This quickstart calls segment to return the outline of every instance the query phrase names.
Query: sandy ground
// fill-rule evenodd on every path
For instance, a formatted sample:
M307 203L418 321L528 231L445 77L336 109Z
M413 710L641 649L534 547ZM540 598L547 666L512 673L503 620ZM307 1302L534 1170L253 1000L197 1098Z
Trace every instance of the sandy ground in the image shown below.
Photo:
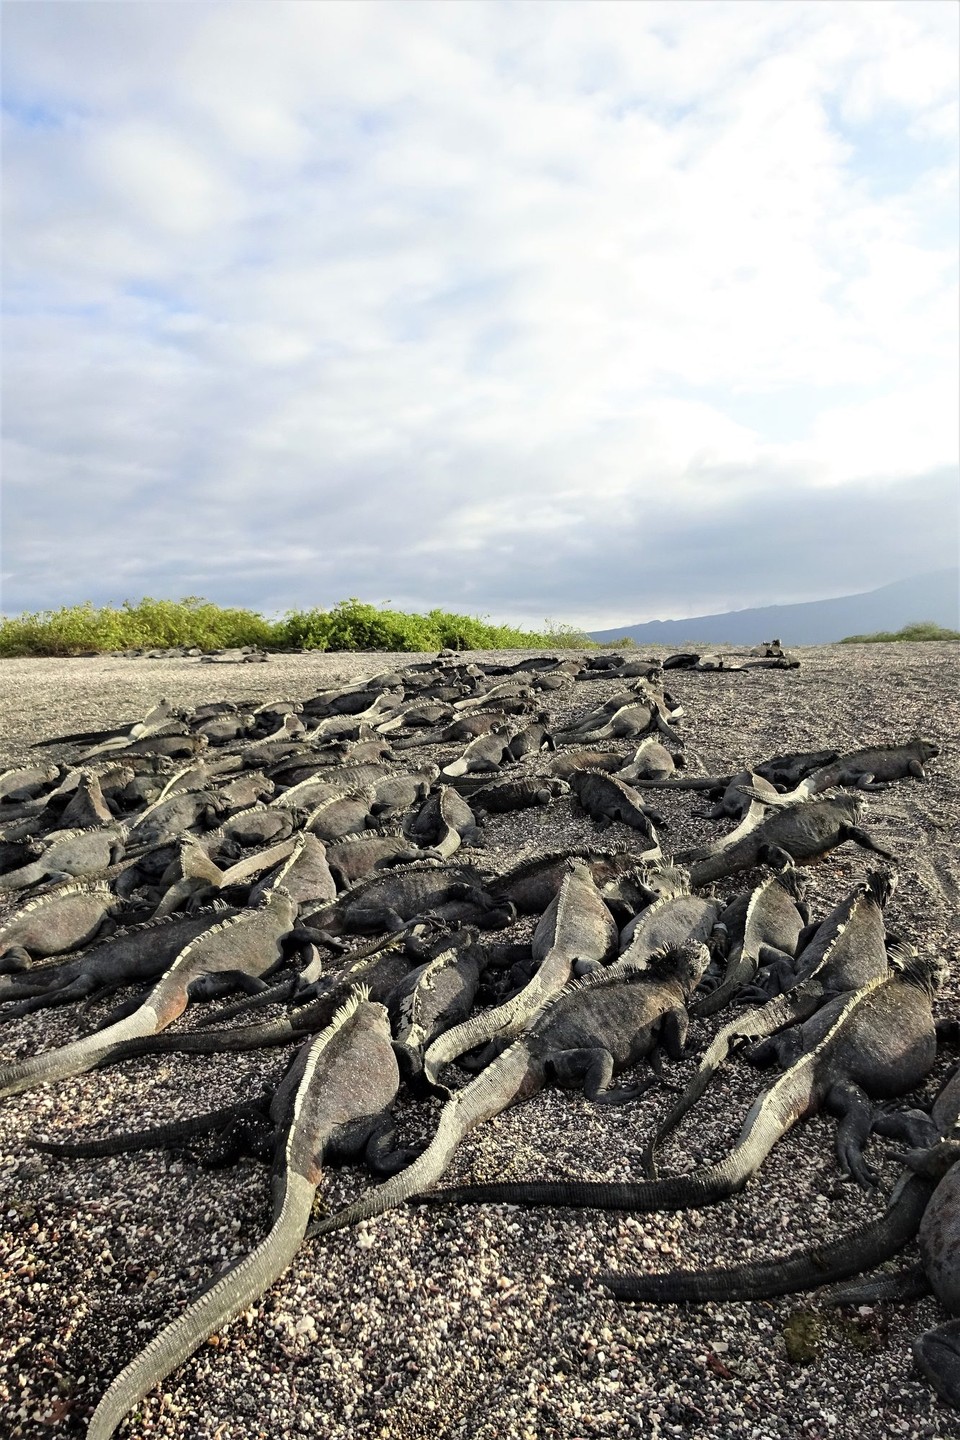
M809 1239L838 1236L878 1213L885 1203L838 1176L831 1119L819 1117L796 1128L776 1149L747 1193L711 1209L668 1216L479 1206L463 1210L407 1208L301 1249L296 1261L260 1302L171 1375L117 1433L128 1436L237 1440L282 1436L550 1440L554 1437L770 1437L953 1436L958 1423L913 1370L908 1341L943 1317L933 1300L824 1315L818 1355L805 1365L788 1361L783 1330L811 1299L684 1308L621 1307L590 1283L598 1271L716 1264L777 1255ZM24 1137L123 1128L224 1105L279 1071L289 1051L243 1056L145 1058L5 1100L0 1107L1 1396L10 1438L79 1434L106 1385L213 1272L258 1241L269 1223L268 1175L252 1161L215 1173L156 1152L101 1160L60 1160L29 1151ZM927 784L910 780L870 799L866 827L898 857L900 885L886 917L890 930L949 957L954 969L937 1014L957 1014L960 874L960 694L956 646L928 644L816 648L802 651L800 671L670 675L670 687L683 703L689 762L728 771L786 749L847 747L923 734L943 747ZM23 762L38 739L138 718L162 694L178 706L216 698L298 697L417 657L302 655L254 667L123 659L6 661L0 663L0 722L5 762ZM656 1089L631 1106L603 1109L569 1093L549 1092L505 1114L464 1142L448 1175L450 1181L539 1177L624 1178L638 1174L643 1140L671 1098ZM734 1063L664 1151L664 1169L680 1171L721 1154L767 1076ZM492 866L594 834L562 799L548 809L493 818L487 849L470 857ZM74 1038L114 1006L115 998L78 1014L75 1006L14 1021L0 1029L0 1056L6 1060ZM871 857L847 844L814 869L813 912L820 917L871 867ZM666 796L667 849L714 838L717 827L694 817L696 798ZM325 1200L333 1209L370 1183L354 1168L330 1174ZM564 695L557 713L584 711L619 686L591 681ZM410 1137L430 1132L437 1113L434 1102L402 1107L400 1128ZM870 1153L889 1187L899 1167L876 1143ZM944 1054L924 1089L930 1093L955 1058ZM719 1022L711 1020L693 1032L702 1044Z

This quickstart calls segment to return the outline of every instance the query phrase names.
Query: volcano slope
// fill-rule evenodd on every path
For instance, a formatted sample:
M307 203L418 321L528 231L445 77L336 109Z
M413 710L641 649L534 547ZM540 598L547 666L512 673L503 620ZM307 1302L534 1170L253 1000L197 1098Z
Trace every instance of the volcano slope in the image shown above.
M118 1435L228 1440L306 1435L333 1440L389 1434L398 1440L722 1434L729 1437L949 1436L956 1422L912 1367L910 1339L944 1319L933 1299L848 1312L815 1311L815 1297L689 1308L621 1307L591 1282L601 1272L724 1266L785 1253L815 1236L829 1241L883 1210L885 1195L867 1196L837 1173L828 1116L798 1126L776 1149L754 1185L725 1204L699 1212L631 1216L621 1212L408 1207L302 1248L288 1271L238 1320L207 1343L140 1404ZM26 1135L66 1138L143 1127L233 1102L273 1081L284 1061L277 1051L143 1057L8 1098L0 1107L2 1310L0 1397L12 1437L83 1436L90 1413L113 1378L209 1277L257 1244L269 1225L268 1173L250 1160L224 1172L160 1152L68 1161L29 1150ZM672 672L669 687L682 704L688 773L730 774L786 750L849 749L922 734L941 746L926 783L909 780L867 797L866 827L896 858L900 884L885 918L892 933L951 960L951 976L936 1005L940 1018L958 1014L960 878L960 675L954 646L897 644L803 649L799 671ZM72 758L78 747L30 748L50 736L132 724L163 695L177 708L223 699L300 698L430 656L279 655L260 667L203 666L186 659L5 660L0 668L3 765ZM471 1134L458 1150L445 1184L552 1177L613 1181L639 1177L645 1141L674 1098L656 1089L626 1107L594 1107L574 1092L548 1090ZM636 838L617 825L601 833L563 796L548 806L489 817L484 846L461 857L499 871L538 851ZM733 1062L663 1149L661 1170L681 1173L722 1154L768 1076ZM54 1047L105 1021L119 1000L115 994L90 1005L32 1013L0 1028L5 1059ZM877 858L846 844L810 868L812 914L821 919ZM665 855L715 841L724 825L694 818L695 796L656 791ZM546 695L554 728L561 728L624 688L615 672ZM438 1102L406 1100L397 1113L403 1143L426 1141L436 1123ZM328 1213L350 1202L372 1182L356 1166L330 1175L323 1197ZM875 1141L869 1156L888 1186L900 1170L895 1154ZM733 1011L692 1025L693 1045L702 1047ZM495 941L529 940L537 918L525 915ZM921 1093L933 1093L955 1056L945 1049ZM682 1084L695 1071L695 1060L667 1066L668 1079ZM443 765L463 751L454 741L428 753ZM759 875L720 883L724 900ZM466 660L516 662L514 653L464 656ZM0 921L16 908L5 896Z

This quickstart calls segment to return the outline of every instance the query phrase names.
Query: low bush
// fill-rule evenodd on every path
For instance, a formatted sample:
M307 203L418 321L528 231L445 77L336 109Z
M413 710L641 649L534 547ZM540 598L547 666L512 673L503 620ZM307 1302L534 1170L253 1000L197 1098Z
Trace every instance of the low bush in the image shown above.
M273 622L252 611L222 607L196 596L172 602L146 597L136 604L126 601L119 607L96 607L91 603L0 619L0 657L63 656L144 648L195 647L208 651L247 644L275 650L369 651L429 652L438 650L595 648L589 636L574 627L547 622L545 631L527 631L437 609L422 615L373 606L356 598L340 601L329 610L292 611Z
M931 621L921 621L906 625L896 632L877 632L870 634L848 636L839 642L843 644L862 643L947 641L952 640L960 640L960 631L941 626Z

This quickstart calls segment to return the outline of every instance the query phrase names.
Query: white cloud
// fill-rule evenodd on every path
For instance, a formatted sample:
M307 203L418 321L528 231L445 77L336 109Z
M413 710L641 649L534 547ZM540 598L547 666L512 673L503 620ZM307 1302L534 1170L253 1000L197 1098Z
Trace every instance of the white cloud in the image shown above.
M567 553L583 572L567 589L574 620L608 618L620 592L599 562L612 525L676 548L674 572L643 563L659 584L735 597L747 578L707 562L702 517L750 532L762 486L830 514L825 492L888 476L893 500L956 461L956 146L947 122L955 97L954 7L916 3L457 4L80 4L10 7L6 24L7 300L8 539L6 608L45 604L48 589L164 580L173 591L219 585L216 598L240 601L266 586L273 604L317 604L380 582L424 605L476 595L483 610L539 612L554 587L544 555ZM799 535L790 560L768 574L770 587L806 573ZM872 561L877 584L887 577L896 541L881 535ZM941 564L942 536L933 533L908 563ZM61 505L87 542L65 558ZM911 147L893 166L883 144L891 132ZM473 556L470 575L441 564L452 553Z

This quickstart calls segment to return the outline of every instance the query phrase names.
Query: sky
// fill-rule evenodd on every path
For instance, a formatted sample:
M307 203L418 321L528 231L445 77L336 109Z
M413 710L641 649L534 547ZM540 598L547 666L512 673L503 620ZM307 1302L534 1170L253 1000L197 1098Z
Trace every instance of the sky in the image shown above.
M458 0L454 3L269 0L14 0L3 5L3 612L195 595L272 614L356 597L409 610L450 609L536 627L547 621L597 627L855 593L958 560L958 7L950 0L666 0Z

